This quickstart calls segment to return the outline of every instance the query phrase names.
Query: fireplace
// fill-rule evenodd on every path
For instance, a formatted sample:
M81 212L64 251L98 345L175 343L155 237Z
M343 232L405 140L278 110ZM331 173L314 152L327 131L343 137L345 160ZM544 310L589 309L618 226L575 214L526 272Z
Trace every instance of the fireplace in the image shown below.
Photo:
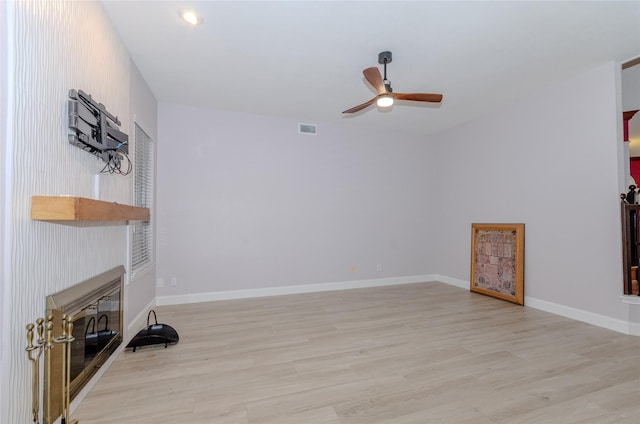
M123 322L122 318L124 267L120 266L67 289L47 297L47 317L53 317L53 338L62 336L62 318L65 313L68 321L73 323L72 335L74 340L70 342L70 363L69 368L70 378L69 391L70 401L74 398L123 341ZM63 349L54 343L54 347L50 351L50 360L45 361L45 369L44 424L52 424L63 413Z

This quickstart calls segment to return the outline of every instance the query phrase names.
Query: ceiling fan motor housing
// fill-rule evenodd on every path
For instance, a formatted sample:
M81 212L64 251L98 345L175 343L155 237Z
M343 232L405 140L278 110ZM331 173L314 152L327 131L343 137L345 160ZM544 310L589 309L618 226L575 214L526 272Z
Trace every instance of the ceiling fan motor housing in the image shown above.
M384 51L380 53L379 52L378 61L380 64L384 64L391 63L392 61L392 53L389 51Z

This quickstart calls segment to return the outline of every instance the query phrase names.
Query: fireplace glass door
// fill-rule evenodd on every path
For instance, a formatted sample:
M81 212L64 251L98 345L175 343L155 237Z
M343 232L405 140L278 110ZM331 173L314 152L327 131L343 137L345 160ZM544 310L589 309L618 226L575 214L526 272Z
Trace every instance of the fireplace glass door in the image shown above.
M72 401L75 397L123 341L123 322L122 318L124 267L119 266L113 269L67 289L47 297L47 316L52 317L54 339L63 339L63 316L73 323L72 340L68 343L70 347L70 363L68 368L70 376L69 396ZM64 354L64 343L54 343L53 348L47 351L45 366L44 424L53 424L63 411L64 377L63 372L66 368Z

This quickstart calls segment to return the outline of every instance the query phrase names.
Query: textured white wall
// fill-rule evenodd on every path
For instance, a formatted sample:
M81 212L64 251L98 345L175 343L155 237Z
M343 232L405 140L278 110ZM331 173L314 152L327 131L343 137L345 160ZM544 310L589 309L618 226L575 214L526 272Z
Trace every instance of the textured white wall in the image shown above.
M9 3L0 1L0 334L0 411L7 410L8 395L10 388L6 377L10 369L10 365L8 360L10 335L9 331L10 313L8 306L9 292L5 255L6 233L7 225L5 211L9 204L5 198L5 172L7 168L7 152L9 129L7 124L8 106L9 77L9 60L11 43L9 39L10 32L7 16ZM4 419L2 411L0 413L0 420Z
M319 124L317 136L298 135L296 120L192 108L160 103L159 109L158 192L158 255L157 276L165 279L165 287L157 290L158 296L346 281L423 274L434 267L428 252L434 223L430 211L434 205L431 197L433 160L428 143L416 137L394 133L358 132L345 125L337 127ZM177 287L170 286L171 277L177 277ZM382 265L382 272L375 271L378 263Z
M618 127L620 123L616 95L616 79L619 69L614 63L607 63L524 98L501 111L441 135L436 143L441 185L438 204L443 205L438 219L439 273L469 281L469 267L471 222L525 222L525 296L625 321L629 313L619 299L622 289L620 217L618 178Z
M3 281L3 300L3 316L10 319L2 322L3 346L3 362L10 371L2 374L3 406L0 410L0 423L30 422L30 368L24 350L25 324L44 314L45 296L71 286L120 264L126 263L126 227L120 223L103 223L93 226L74 226L32 221L30 217L30 199L32 195L52 195L67 194L89 197L94 196L94 178L103 165L95 157L69 144L67 137L66 103L69 89L77 87L91 94L121 120L125 131L130 126L129 73L129 56L98 2L44 1L15 0L7 3L7 39L12 48L7 55L7 84L15 90L7 99L7 130L10 136L6 141L7 156L3 172L7 185L3 203L5 242ZM130 181L117 176L101 177L101 198L126 203L131 197Z

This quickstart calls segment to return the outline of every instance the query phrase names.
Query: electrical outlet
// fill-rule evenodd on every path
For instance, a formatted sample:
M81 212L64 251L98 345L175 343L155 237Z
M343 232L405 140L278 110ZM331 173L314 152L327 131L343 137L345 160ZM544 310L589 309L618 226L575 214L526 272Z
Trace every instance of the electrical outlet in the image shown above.
M171 277L171 286L176 286L177 284L177 278L175 277Z
M161 288L165 286L164 278L157 278L156 281L156 287Z
M376 268L378 272L382 271L382 266L381 264L377 264L377 267Z
M353 264L350 268L350 272L353 273L357 272L356 271L356 268Z

